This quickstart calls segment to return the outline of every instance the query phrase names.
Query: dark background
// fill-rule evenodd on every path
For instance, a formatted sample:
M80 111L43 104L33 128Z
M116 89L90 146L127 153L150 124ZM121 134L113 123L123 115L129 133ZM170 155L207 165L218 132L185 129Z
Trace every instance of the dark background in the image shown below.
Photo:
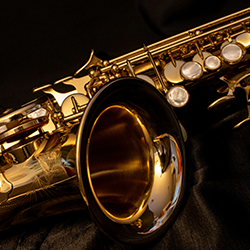
M112 0L106 1L96 0L88 1L70 0L72 1L57 0L51 1L11 0L1 2L0 7L0 112L10 107L17 107L37 97L32 93L32 89L71 75L87 61L91 49L95 49L95 54L102 59L110 59L139 48L145 43L147 45L186 30L243 9L249 7L248 1L214 0L205 2L194 0L167 1L139 0L116 1ZM208 92L199 97L180 112L180 118L188 132L189 138L186 143L187 163L187 185L183 203L178 217L172 226L151 249L250 249L250 160L249 149L250 137L249 126L236 130L232 130L233 126L247 116L244 95L238 90L236 103L226 111L213 114L206 112L206 106L216 97ZM86 210L48 218L0 233L0 249L138 249L136 248L115 243L101 233L91 220Z

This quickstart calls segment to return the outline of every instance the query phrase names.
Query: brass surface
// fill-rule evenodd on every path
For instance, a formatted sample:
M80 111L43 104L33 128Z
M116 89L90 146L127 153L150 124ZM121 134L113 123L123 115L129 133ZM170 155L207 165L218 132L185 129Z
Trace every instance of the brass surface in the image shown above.
M44 125L48 123L48 119L45 117L41 117L43 118L29 120L22 124L19 124L15 127L4 132L5 133L0 134L0 143L5 141L9 141L10 142L27 136L34 132L38 129Z
M204 64L205 59L210 56L211 56L211 53L207 52L202 52L202 54L201 52L202 58L198 52L195 56L194 56L192 60L199 63L199 64L203 66L203 70L205 71Z
M237 36L236 41L238 43L242 44L244 47L249 48L250 46L250 33L248 32L244 32L246 33L243 33Z
M130 222L131 217L134 221L136 213L141 215L145 208L150 193L150 189L152 182L153 173L151 167L150 151L147 132L140 119L137 115L123 106L115 105L104 110L95 121L89 140L87 157L89 180L96 200L100 206L103 212L113 220L118 222L122 221L126 223Z
M174 64L171 62L168 63L165 68L164 71L165 78L170 82L173 83L180 83L184 81L184 78L182 77L180 72L181 68L185 62L180 60L175 61L175 64Z
M15 164L24 162L26 160L32 156L34 152L36 152L41 144L44 138L40 135L39 135L32 138L27 138L22 140L18 143L10 147L2 153L4 153L6 152L10 154Z
M238 12L155 43L109 61L103 61L94 56L93 50L88 62L73 75L36 89L53 96L50 103L44 107L48 112L45 117L29 120L28 114L40 107L37 101L15 111L8 111L0 117L0 127L1 159L4 160L4 150L9 148L8 154L15 151L25 161L20 164L3 164L0 173L0 183L3 187L0 191L0 200L7 208L17 198L23 199L32 192L45 190L57 183L67 182L77 173L70 163L76 164L80 192L88 205L94 205L96 210L102 221L115 223L115 228L124 230L125 235L129 231L133 237L142 242L143 235L153 235L170 221L178 208L183 195L185 167L182 136L163 131L159 134L147 111L133 103L140 115L127 103L117 101L97 112L94 124L85 124L84 118L90 118L88 111L102 90L110 86L119 78L138 77L142 77L158 90L160 98L164 95L174 107L184 106L188 101L190 92L196 88L204 88L216 79L220 79L226 85L227 95L213 102L208 108L220 109L229 106L235 99L234 92L236 87L244 88L248 103L248 117L234 128L238 128L250 120L249 81L250 69L249 65L250 57L249 51L250 43L250 8ZM46 139L36 148L33 139L38 137L25 138L38 130L44 132ZM182 66L200 66L196 77L185 77ZM71 84L76 89L66 93L55 92L53 85L59 84ZM84 153L80 149L83 130L90 125L87 136L88 141ZM174 121L174 125L186 140L186 133L179 121ZM27 148L25 141L30 143L34 149L31 154L26 154ZM79 158L83 154L87 168L83 170ZM84 191L83 179L87 181L88 197ZM78 77L85 69L89 70L89 75ZM114 229L112 237L118 237ZM154 89L144 81L145 86ZM61 154L66 154L66 158L61 158ZM208 57L214 60L205 62ZM95 200L89 202L88 198ZM25 177L26 169L28 178ZM87 174L81 175L86 170ZM16 209L14 204L11 209Z

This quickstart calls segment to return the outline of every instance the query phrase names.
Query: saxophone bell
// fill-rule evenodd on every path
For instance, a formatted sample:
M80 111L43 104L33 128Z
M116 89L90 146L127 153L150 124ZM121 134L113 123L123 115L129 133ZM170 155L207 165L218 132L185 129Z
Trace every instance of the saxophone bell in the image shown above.
M185 154L182 133L177 119L172 109L162 94L149 84L137 78L129 77L115 80L100 90L90 102L83 116L79 129L77 144L77 173L80 190L86 201L92 216L103 231L115 240L132 244L140 244L149 242L158 237L171 223L179 208L183 195L185 183Z

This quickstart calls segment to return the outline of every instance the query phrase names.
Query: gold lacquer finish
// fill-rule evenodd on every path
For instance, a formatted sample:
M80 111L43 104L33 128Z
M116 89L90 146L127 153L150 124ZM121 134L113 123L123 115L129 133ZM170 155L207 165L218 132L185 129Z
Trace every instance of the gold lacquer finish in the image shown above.
M87 154L88 170L88 175L95 198L104 213L111 219L119 223L130 223L136 220L145 210L150 193L154 173L152 170L152 153L150 147L149 136L146 129L141 120L136 113L121 105L115 105L109 107L102 112L96 120L90 135Z
M48 205L46 194L53 194L52 200L61 206L63 190L67 197L63 206L68 206L71 196L82 196L87 205L92 216L102 231L118 241L130 244L145 244L157 238L170 227L179 210L184 191L186 170L184 140L187 140L187 133L174 114L174 108L180 108L186 105L194 92L211 86L227 95L216 100L208 107L217 110L229 106L235 99L234 91L238 87L245 89L248 108L248 117L234 128L238 128L250 121L250 8L233 14L165 39L109 61L98 59L92 50L89 60L74 74L52 83L34 89L35 92L42 91L50 97L43 99L39 99L27 104L16 110L7 110L0 118L0 221L4 221L0 229L7 225L17 224L24 221L20 207L25 203L25 213L33 206L33 196L41 210ZM70 84L75 90L64 93L55 90L55 85ZM89 70L87 75L79 77L85 70ZM60 198L55 201L56 194ZM27 218L32 218L30 213Z

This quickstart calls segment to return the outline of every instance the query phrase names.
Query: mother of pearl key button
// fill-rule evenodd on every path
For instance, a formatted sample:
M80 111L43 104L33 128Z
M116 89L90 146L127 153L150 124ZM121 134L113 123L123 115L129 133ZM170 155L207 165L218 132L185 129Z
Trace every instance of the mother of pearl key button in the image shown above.
M225 61L230 64L235 64L239 62L240 62L244 55L244 52L241 45L239 44L233 43L229 43L223 47L221 51L221 55L224 60Z
M201 65L197 62L191 61L190 62L186 62L181 68L181 74L185 80L193 81L200 78L203 74L203 70Z
M219 69L221 66L221 60L216 56L212 55L210 56L209 56L205 59L204 64L205 69L209 71L213 71Z

